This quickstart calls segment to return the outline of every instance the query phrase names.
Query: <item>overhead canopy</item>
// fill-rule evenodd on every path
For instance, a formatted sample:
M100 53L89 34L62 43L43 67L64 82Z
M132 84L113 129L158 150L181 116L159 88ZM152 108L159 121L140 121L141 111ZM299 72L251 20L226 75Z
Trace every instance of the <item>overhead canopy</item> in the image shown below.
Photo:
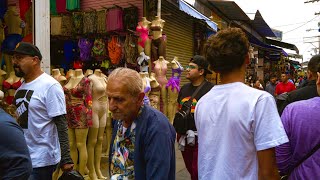
M253 21L251 21L252 25L257 32L261 35L265 37L276 37L276 36L272 30L264 20L260 12L259 11L258 9L255 15L255 17Z
M227 18L231 20L244 21L250 22L251 20L241 8L233 1L224 1L208 0L219 12L220 10L220 13L224 14Z
M179 0L179 8L182 12L183 11L193 17L199 19L204 20L208 25L210 27L214 30L217 31L218 28L216 23L212 22L209 18L205 16L188 4L184 1L183 0Z
M266 39L266 43L271 44L276 46L281 47L292 50L296 51L297 54L299 54L299 51L297 47L293 44L288 43L284 42L271 39L267 38Z
M284 56L288 56L288 55L283 49L269 45L261 41L250 34L248 33L246 33L249 41L250 43L263 49L270 51L282 53Z

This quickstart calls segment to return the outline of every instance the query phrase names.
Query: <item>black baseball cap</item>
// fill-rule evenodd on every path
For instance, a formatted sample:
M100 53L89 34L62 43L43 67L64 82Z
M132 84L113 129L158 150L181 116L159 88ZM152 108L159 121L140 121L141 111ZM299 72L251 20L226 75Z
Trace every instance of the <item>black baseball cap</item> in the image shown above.
M37 46L34 45L30 43L25 42L21 42L17 44L15 49L12 51L7 51L6 53L11 55L18 54L28 55L32 56L36 56L41 60L42 60L42 56L40 51Z
M205 74L212 74L212 72L208 69L209 65L209 64L205 59L204 57L199 55L195 55L192 59L191 57L190 63L191 62L198 65L201 68L205 70Z

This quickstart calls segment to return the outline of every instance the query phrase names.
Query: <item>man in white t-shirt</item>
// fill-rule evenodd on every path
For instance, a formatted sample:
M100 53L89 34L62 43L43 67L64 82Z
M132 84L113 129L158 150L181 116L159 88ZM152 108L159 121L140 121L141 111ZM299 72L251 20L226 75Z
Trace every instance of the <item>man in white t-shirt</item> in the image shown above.
M206 55L209 62L213 70L221 74L221 85L216 85L205 95L201 98L196 107L195 116L195 120L198 133L199 152L198 153L198 169L199 179L205 180L216 179L280 179L276 165L275 152L274 147L284 143L289 142L278 114L274 98L269 93L252 88L244 84L246 65L249 61L249 43L244 32L238 28L229 28L220 31L215 35L210 37L208 41Z
M21 42L16 46L15 50L8 53L13 55L13 65L16 76L24 78L24 82L17 90L13 101L17 109L16 113L18 117L18 122L23 129L25 137L31 158L33 170L29 180L37 180L52 179L52 174L56 168L58 163L63 171L69 171L73 169L73 162L70 156L70 151L68 139L67 126L65 118L66 110L65 99L62 87L55 79L42 71L40 67L42 56L38 48L32 44L23 42Z

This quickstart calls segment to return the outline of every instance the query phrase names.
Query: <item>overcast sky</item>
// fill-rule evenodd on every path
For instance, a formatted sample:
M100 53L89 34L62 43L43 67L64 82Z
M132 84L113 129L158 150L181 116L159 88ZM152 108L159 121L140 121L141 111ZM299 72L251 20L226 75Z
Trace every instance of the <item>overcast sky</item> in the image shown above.
M300 52L304 57L304 61L308 61L311 57L310 53L311 54L315 54L313 48L320 46L318 42L313 41L319 41L318 38L308 38L306 37L319 36L320 32L318 32L318 22L320 22L320 16L315 14L316 12L320 12L320 2L308 3L303 3L308 0L234 0L240 7L252 19L256 10L259 10L265 20L271 28L277 29L283 31L283 37L282 41L294 44L297 46ZM285 50L287 52L292 53L295 51ZM305 42L315 42L313 43L303 43Z

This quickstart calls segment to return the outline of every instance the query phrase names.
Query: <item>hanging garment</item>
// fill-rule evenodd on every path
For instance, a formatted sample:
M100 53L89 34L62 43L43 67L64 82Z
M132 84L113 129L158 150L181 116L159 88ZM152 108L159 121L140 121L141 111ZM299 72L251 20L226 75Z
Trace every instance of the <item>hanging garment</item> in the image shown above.
M106 54L105 50L106 51L104 40L100 38L101 39L95 39L94 43L93 44L92 51L92 55L97 58L99 59L97 60L103 60L98 58L100 57L104 58L104 57Z
M67 113L66 117L69 129L70 128L87 128L92 126L92 90L90 85L90 81L91 80L86 77L84 77L79 83L77 86L71 89L66 89L68 88L63 87L65 93L66 101Z
M130 34L127 34L126 36L124 48L125 50L125 58L127 63L134 64L136 63L136 60L138 56L137 39L136 37Z
M25 21L25 14L29 8L30 8L32 3L31 2L30 0L19 0L20 15L21 19Z
M51 65L61 65L64 60L64 48L63 50L64 45L64 41L63 40L59 40L53 39L50 42L50 53Z
M68 40L64 42L63 48L64 50L63 49L64 55L64 61L61 62L61 67L65 69L65 71L69 69L71 67L72 63L76 57L78 49L77 43L71 40Z
M118 65L121 59L122 53L122 48L118 40L118 37L114 36L110 39L112 40L108 43L108 50L110 59L112 64L114 65Z
M50 14L53 15L57 15L57 11L56 0L50 0Z
M66 0L56 0L56 4L57 12L60 13L67 13L66 6Z
M33 29L33 18L32 11L32 7L31 7L26 11L25 16L25 20L26 26L24 32L24 36L25 36L32 33Z
M139 45L143 48L145 47L145 43L149 38L148 33L149 35L149 31L148 28L144 27L140 24L136 27L136 33L137 31L140 35L140 41L138 41L138 45Z
M107 26L106 28L108 32L113 31L123 31L123 10L120 8L115 8L108 10L107 15L107 23L106 21Z
M78 42L78 46L80 50L80 59L83 61L88 61L90 60L93 43L90 40L85 38L80 38Z
M74 33L77 34L82 34L83 30L83 14L80 12L74 12L73 15L73 25Z
M66 9L70 11L77 10L81 9L80 8L80 0L67 0L66 3Z
M71 36L72 34L73 26L72 17L69 15L62 15L62 30L61 34L64 36Z
M106 11L104 10L100 10L102 11L98 11L97 14L97 33L106 33Z
M96 33L97 31L97 16L96 11L91 11L93 12L85 12L83 15L83 33Z
M62 33L62 17L60 16L52 16L51 19L51 35L61 35Z
M131 7L127 8L124 8L124 30L127 31L129 29L134 31L136 24L138 24L138 8L136 7Z
M3 19L5 14L7 10L7 0L0 0L0 19Z

